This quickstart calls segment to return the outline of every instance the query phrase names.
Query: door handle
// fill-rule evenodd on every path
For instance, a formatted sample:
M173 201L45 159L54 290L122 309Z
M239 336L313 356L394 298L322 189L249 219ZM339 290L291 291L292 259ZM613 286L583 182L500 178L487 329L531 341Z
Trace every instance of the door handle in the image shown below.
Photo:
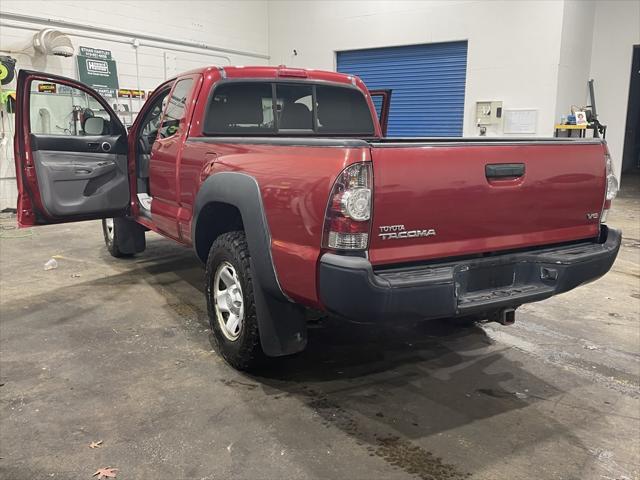
M110 172L116 169L118 167L114 161L102 161L97 163L89 162L79 162L74 165L74 173L77 175L81 175L84 177L91 176L89 177L94 178L100 176Z
M485 165L485 174L487 179L496 179L517 178L522 177L525 173L525 163L506 163L504 164L489 164Z
M101 151L106 153L110 151L112 147L110 143L105 141L101 143L97 142L88 142L87 145L88 149L90 152L94 152Z

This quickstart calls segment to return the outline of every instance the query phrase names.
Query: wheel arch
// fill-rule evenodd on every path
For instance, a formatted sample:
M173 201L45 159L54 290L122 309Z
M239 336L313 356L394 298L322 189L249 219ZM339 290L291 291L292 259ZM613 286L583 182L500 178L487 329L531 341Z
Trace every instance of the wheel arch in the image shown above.
M303 307L293 303L286 295L280 286L271 253L271 236L259 186L255 178L244 173L234 172L222 172L212 175L203 182L196 197L192 222L192 236L194 249L199 258L206 260L210 248L217 235L233 230L233 226L241 225L245 233L250 255L256 305L258 317L261 343L265 353L270 356L288 355L302 350L306 345L306 324ZM218 219L217 215L221 215L222 219Z
M193 243L196 254L203 264L206 263L207 257L210 249L215 240L222 234L237 230L244 230L244 223L239 209L234 205L228 203L217 201L213 201L204 204L195 222L196 222L193 233Z
M242 228L245 232L252 261L261 284L270 294L286 298L279 284L271 254L271 236L263 205L261 193L256 179L247 174L235 172L221 172L211 176L202 183L195 200L192 227L193 246L198 257L205 262L211 245L217 236L235 225L240 221ZM223 218L214 218L213 214L220 214Z

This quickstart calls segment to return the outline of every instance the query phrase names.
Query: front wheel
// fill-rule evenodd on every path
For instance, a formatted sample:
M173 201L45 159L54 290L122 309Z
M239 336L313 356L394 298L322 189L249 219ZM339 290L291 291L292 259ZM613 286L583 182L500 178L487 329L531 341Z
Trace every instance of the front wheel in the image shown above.
M218 350L223 357L230 365L239 370L249 370L255 368L266 359L261 347L260 341L250 265L250 256L244 231L235 231L220 235L213 244L208 255L206 270L206 291L209 321Z
M146 246L145 235L145 229L140 224L125 218L119 217L117 218L107 218L102 220L102 226L104 238L107 249L112 256L117 258L128 257L145 250Z

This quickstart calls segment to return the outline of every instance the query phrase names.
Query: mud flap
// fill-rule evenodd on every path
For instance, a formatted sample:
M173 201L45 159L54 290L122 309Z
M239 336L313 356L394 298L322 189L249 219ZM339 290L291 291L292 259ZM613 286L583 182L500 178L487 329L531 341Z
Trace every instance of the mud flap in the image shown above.
M273 357L289 355L300 352L307 346L307 333L306 320L303 307L294 303L286 301L281 301L268 294L259 283L252 261L254 296L262 349L267 356Z
M146 248L145 233L145 229L142 225L123 217L116 217L114 220L114 227L118 233L118 243L117 241L118 250L123 254L134 254L143 252Z

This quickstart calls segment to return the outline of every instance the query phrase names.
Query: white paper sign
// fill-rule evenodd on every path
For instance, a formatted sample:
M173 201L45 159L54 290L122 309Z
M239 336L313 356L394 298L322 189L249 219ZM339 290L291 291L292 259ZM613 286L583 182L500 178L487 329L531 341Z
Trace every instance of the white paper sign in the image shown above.
M537 130L537 121L538 109L509 109L504 111L504 133L515 134L534 134Z

